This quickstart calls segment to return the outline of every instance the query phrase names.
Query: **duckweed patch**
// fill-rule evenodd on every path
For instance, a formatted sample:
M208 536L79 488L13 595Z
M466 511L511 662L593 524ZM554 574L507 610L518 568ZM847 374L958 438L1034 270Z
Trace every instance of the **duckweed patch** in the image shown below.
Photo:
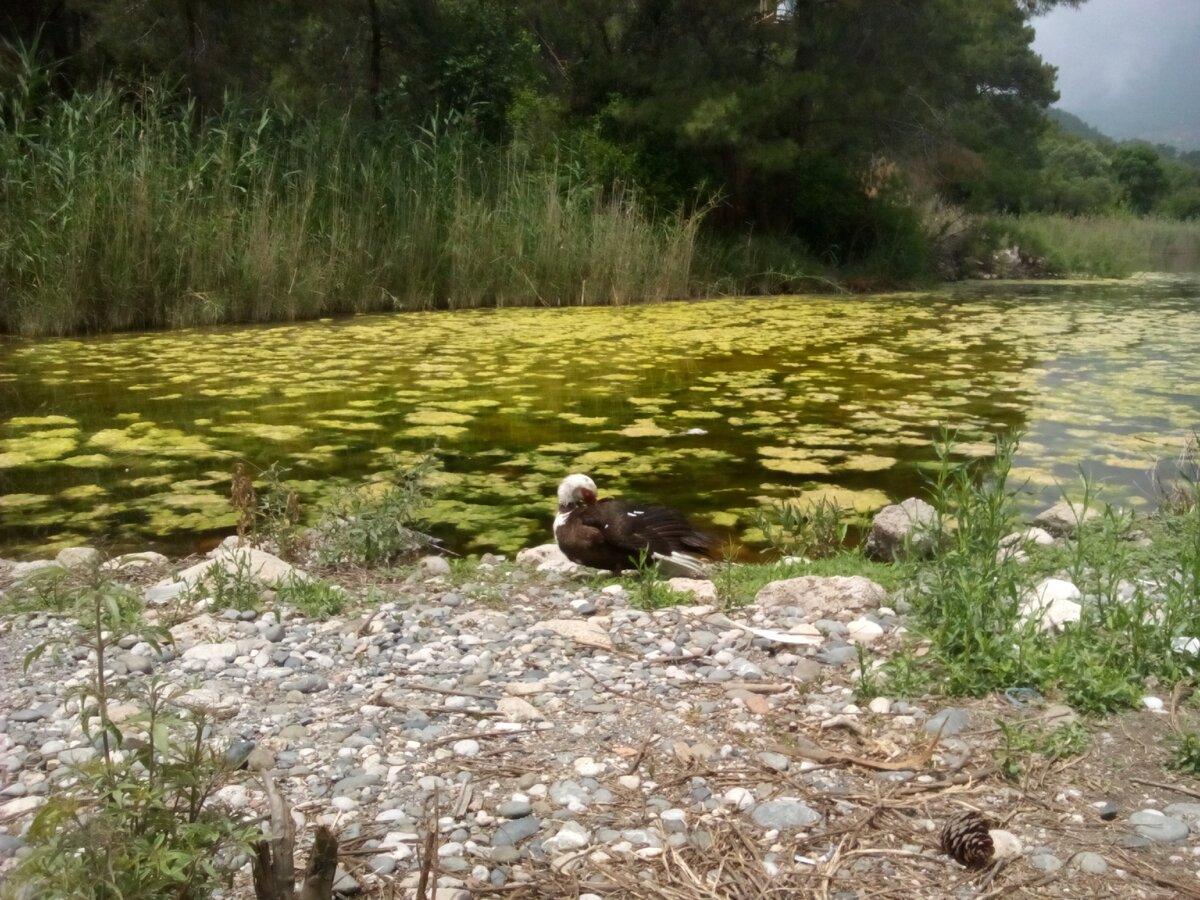
M957 432L953 455L960 461L993 453L992 435L1012 428L1025 431L1008 480L1024 508L1047 505L1083 470L1106 485L1109 500L1131 503L1153 496L1152 464L1175 456L1199 419L1194 385L1200 381L1200 281L1182 277L1153 277L1126 283L964 284L953 291L868 298L787 297L545 311L530 308L329 319L289 326L200 329L87 339L0 342L0 368L6 379L0 413L0 551L21 554L55 543L106 539L114 551L159 543L168 551L191 552L199 538L230 527L228 470L239 458L259 473L276 461L288 469L303 512L313 509L341 482L359 483L397 457L412 460L434 446L445 467L434 475L442 495L426 513L430 529L454 548L507 551L549 539L555 484L566 472L583 470L597 478L602 495L625 493L662 501L754 542L753 513L774 504L831 502L857 518L925 489L924 477L937 465L932 438L941 424ZM564 327L575 337L569 349L561 344Z

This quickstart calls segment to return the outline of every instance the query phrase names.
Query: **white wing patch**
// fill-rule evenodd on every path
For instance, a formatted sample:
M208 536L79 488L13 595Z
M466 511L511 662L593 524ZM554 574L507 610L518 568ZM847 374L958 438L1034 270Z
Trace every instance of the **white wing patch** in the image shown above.
M625 514L629 517L636 517L641 515L645 512L641 510L630 510Z

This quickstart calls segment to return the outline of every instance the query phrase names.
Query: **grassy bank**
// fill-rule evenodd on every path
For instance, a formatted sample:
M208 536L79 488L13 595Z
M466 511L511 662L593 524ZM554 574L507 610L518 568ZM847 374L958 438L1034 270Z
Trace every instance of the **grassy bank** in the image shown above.
M1200 271L1200 220L1182 221L1157 218L1140 218L1133 215L1077 216L1028 214L1018 217L999 217L994 221L1025 251L1046 260L1052 272L1062 275L1080 275L1102 277L1125 277L1137 271Z
M229 111L200 129L191 113L150 92L136 105L101 90L29 116L14 115L0 137L0 329L32 335L230 322L274 321L350 312L485 305L611 303L682 296L688 292L698 217L647 214L631 191L601 188L577 176L569 162L534 165L518 152L487 151L461 134L433 131L361 134L333 121L298 124L267 114Z

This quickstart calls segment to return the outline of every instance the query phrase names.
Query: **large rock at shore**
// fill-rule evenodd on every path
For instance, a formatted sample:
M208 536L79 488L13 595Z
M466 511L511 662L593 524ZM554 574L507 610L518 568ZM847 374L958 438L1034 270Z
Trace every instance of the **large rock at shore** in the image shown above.
M165 588L172 585L182 584L190 589L208 580L215 570L222 569L232 576L243 574L265 587L276 588L294 578L301 581L311 580L307 574L272 554L251 547L233 548L223 548L213 559L200 562L156 584L154 588Z
M804 611L806 618L825 618L835 616L839 613L877 608L885 603L888 594L882 586L862 576L803 576L772 582L766 585L756 594L755 602L763 607L781 606L796 607Z
M1100 515L1097 509L1090 507L1085 507L1082 502L1073 503L1063 499L1038 515L1034 520L1034 524L1044 529L1054 535L1063 536L1071 536L1083 523Z
M67 547L58 553L55 560L57 564L69 570L84 570L93 569L100 565L103 557L99 551L90 547Z
M922 557L931 555L936 547L937 536L934 530L937 519L936 509L919 498L908 498L900 503L887 506L874 517L867 537L866 554L873 559L886 562L895 561L903 555L907 547L915 554Z
M550 543L519 551L516 557L516 561L519 565L531 567L540 572L556 572L567 573L576 571L579 567L567 557L556 544Z

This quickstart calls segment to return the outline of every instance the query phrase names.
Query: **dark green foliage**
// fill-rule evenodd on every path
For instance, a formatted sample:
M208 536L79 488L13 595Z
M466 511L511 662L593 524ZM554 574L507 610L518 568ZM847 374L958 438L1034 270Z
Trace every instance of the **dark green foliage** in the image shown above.
M1112 168L1130 207L1139 214L1148 213L1167 188L1166 176L1158 155L1151 147L1139 144L1119 147L1112 157Z
M408 286L377 270L393 249L429 236L399 224L411 186L393 170L414 147L416 128L449 121L486 143L468 148L455 188L473 186L467 172L509 141L519 157L554 172L560 190L586 190L597 203L636 187L648 213L665 219L705 209L711 247L736 245L749 234L798 253L776 265L709 269L711 289L770 290L805 284L830 266L896 284L929 274L934 254L916 202L934 193L974 209L1023 209L1033 189L1045 106L1055 98L1052 71L1031 50L1030 10L1054 5L1002 0L914 0L905 3L811 0L775 5L738 0L554 3L543 0L365 0L351 3L208 0L75 0L41 13L25 7L0 24L28 46L41 25L47 30L33 55L58 68L23 114L20 133L34 138L31 148L87 148L76 160L139 212L126 221L100 216L106 234L145 233L105 251L91 234L56 222L64 248L32 228L18 241L52 272L81 253L86 265L61 289L72 294L94 289L97 311L73 327L136 327L179 319L179 315L113 315L129 296L154 296L150 303L225 306L222 318L286 317L365 307L365 297L406 297ZM93 96L144 113L161 127L119 126L150 136L151 161L150 172L179 174L159 184L123 177L122 166L98 166L94 155L116 152L90 123L111 116ZM584 283L604 297L603 276L579 271L565 290L530 277L538 303L579 297ZM446 301L445 261L408 266L435 302ZM97 213L86 197L39 182L35 188L54 207ZM228 138L228 158L187 152L186 141L204 146L214 133ZM139 84L147 75L171 85L164 99L148 99ZM9 280L22 291L44 274L23 263ZM74 140L54 110L64 96L75 121ZM271 244L270 265L247 268L235 248L260 259ZM312 159L322 159L328 190L310 178ZM171 203L192 229L164 219L161 204ZM544 209L535 227L552 231L553 209ZM47 221L41 209L27 208L19 221ZM231 294L242 298L253 309L229 311ZM489 218L504 221L509 208L497 202ZM129 271L145 271L141 284L127 285ZM56 171L54 159L41 158L37 170ZM26 127L44 119L54 133ZM38 180L19 169L13 183ZM187 114L163 115L162 102ZM196 247L188 259L170 247ZM237 119L256 121L249 134Z
M1193 731L1181 731L1170 738L1171 751L1167 766L1177 771L1194 776L1200 776L1200 733Z

